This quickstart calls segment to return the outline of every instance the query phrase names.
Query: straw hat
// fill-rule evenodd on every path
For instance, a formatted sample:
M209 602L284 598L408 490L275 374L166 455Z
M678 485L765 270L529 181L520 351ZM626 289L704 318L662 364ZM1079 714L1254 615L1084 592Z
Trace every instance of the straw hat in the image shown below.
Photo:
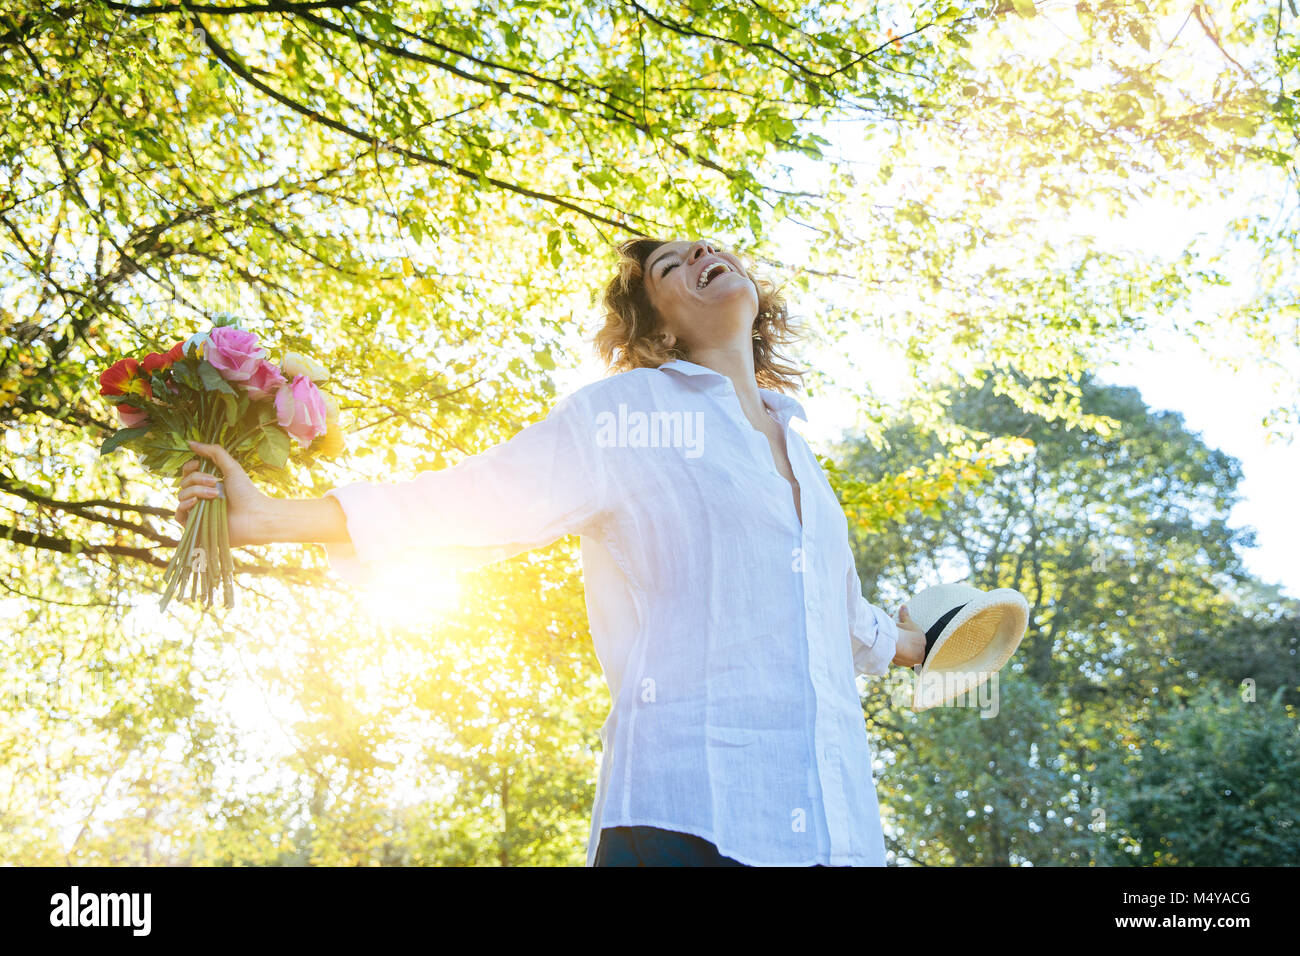
M913 697L913 709L919 711L943 704L983 684L1010 659L1026 632L1029 608L1026 600L1017 590L1002 588L986 591L964 584L942 584L925 589L904 603L914 624L926 634L926 655L918 668Z

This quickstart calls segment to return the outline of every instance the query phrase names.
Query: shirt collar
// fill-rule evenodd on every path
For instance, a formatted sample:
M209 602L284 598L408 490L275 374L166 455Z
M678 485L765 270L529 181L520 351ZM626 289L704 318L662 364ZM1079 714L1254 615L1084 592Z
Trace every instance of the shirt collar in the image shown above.
M791 396L775 390L759 387L758 391L768 405L775 413L782 425L786 424L790 417L794 416L807 421L807 416L801 403ZM731 385L730 379L721 373L707 367L682 359L677 359L659 365L660 370L670 370L684 375L712 377L722 380L727 386Z

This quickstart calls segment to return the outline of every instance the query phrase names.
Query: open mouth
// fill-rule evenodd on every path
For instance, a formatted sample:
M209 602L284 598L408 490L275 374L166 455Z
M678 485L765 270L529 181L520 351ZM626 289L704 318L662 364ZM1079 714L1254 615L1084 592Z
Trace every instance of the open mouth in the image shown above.
M717 277L726 273L733 271L726 263L720 262L715 262L702 272L697 281L697 291L703 289L711 283Z

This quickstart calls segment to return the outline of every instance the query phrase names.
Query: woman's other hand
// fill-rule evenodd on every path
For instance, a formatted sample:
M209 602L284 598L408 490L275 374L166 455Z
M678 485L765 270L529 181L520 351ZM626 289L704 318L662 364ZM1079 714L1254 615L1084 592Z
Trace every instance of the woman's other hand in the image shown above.
M913 667L923 662L926 650L926 636L913 622L904 605L900 610L898 617L898 637L895 656L892 663L906 667Z

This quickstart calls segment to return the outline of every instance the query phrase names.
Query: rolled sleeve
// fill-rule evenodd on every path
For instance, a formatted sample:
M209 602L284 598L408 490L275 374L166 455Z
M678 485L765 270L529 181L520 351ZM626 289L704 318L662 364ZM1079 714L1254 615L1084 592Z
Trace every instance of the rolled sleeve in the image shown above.
M512 557L520 552L545 545L569 533L589 533L597 527L604 514L605 478L587 402L579 391L561 400L543 420L529 426L510 439L449 468L421 472L413 480L390 483L357 482L326 491L341 504L351 542L325 544L330 569L349 584L365 584L384 564L431 559L456 567L472 567Z
M898 629L890 614L882 608L868 602L862 595L860 580L850 553L847 581L848 615L852 644L855 673L867 675L882 675L886 673L896 653Z

